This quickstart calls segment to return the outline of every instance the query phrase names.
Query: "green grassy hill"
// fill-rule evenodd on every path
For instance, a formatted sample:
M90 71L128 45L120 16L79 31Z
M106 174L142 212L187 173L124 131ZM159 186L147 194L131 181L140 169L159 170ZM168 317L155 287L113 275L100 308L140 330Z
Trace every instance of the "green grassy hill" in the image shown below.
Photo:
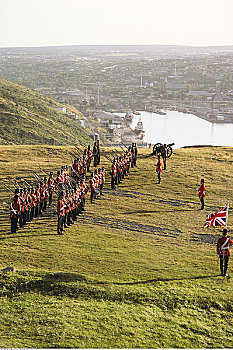
M66 116L63 112L54 108L63 106L54 100L35 91L15 83L0 79L0 119L1 123L0 132L0 144L43 144L62 145L73 144L76 142L90 142L87 132L75 121ZM81 113L71 106L66 106L68 113L74 113L81 117Z
M162 172L162 183L158 186L153 157L144 158L150 150L139 150L140 158L137 166L116 190L110 190L109 162L102 156L101 165L105 165L107 170L107 180L103 197L91 205L89 192L87 198L86 210L78 222L67 230L63 237L56 234L56 216L52 212L35 220L13 235L9 234L9 199L12 195L0 185L0 269L13 265L18 272L0 273L0 308L1 312L0 347L7 348L173 348L231 348L233 343L233 279L225 280L219 276L216 252L216 243L222 228L204 229L206 215L221 208L229 197L230 205L228 228L231 237L233 224L232 210L233 166L233 148L207 148L177 149L167 163L167 170ZM62 164L72 164L68 153L73 147L35 146L1 146L0 178L21 176L33 179L32 171L39 171L39 165L48 170L57 170ZM196 189L201 177L206 179L206 206L204 211L199 211L200 205ZM231 275L233 263L230 258L229 271ZM109 154L110 150L106 148L101 153ZM54 199L53 208L57 205Z

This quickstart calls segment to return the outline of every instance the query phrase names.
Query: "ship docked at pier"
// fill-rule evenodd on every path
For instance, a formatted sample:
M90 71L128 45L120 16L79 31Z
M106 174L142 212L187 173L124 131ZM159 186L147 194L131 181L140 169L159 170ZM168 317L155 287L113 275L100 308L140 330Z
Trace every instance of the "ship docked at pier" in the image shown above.
M141 117L139 117L139 120L136 126L135 127L134 131L137 136L141 139L143 139L145 135L145 131L144 126L141 120Z

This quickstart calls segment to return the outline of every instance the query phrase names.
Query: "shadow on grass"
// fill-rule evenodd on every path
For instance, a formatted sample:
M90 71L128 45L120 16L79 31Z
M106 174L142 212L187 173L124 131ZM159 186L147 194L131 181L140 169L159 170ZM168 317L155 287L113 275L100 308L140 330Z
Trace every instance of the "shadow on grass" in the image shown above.
M25 238L29 237L48 236L55 236L53 235L57 236L57 233L46 233L44 234L35 234L27 235L21 234L21 235L5 234L0 234L5 236L4 237L0 237L0 241L1 240L16 238Z
M198 276L190 277L186 277L168 278L157 278L143 281L129 282L113 282L114 285L131 285L144 284L158 282L166 282L175 281L192 280L198 280L218 277L221 275L217 274L215 275Z
M88 281L85 276L79 274L73 273L61 272L59 273L49 274L44 277L44 281L63 282L67 282L84 281L88 284L95 285L110 285L108 284L117 285L136 285L153 283L158 282L170 282L175 281L194 280L199 280L211 278L215 278L220 276L219 274L202 276L186 277L164 278L157 278L146 280L130 282L118 282L96 281Z
M197 211L197 209L180 209L168 210L164 209L166 210L140 210L132 211L122 212L122 214L130 214L147 213L158 213L165 212L169 213L176 212L182 212L193 211Z

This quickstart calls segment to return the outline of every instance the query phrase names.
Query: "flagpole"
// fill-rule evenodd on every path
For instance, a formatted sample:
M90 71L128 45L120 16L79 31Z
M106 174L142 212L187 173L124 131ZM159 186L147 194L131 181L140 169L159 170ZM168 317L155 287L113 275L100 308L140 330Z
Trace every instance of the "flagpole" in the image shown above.
M227 205L227 212L226 221L226 225L225 225L227 229L227 226L228 214L229 204L229 200L228 198Z

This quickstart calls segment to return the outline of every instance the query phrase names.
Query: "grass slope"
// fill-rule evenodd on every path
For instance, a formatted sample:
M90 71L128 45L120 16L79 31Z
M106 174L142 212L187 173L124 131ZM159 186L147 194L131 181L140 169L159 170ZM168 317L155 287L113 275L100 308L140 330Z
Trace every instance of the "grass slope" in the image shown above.
M15 273L1 273L0 284L0 306L1 310L0 347L105 348L232 348L233 328L232 280L226 281L219 276L215 248L221 229L203 229L206 214L217 210L223 206L228 197L232 203L231 189L233 185L232 166L233 148L176 149L168 162L168 169L162 173L162 183L158 186L154 166L154 159L150 157L138 159L138 165L115 191L110 190L110 178L108 171L104 197L91 206L88 194L85 214L62 236L56 235L56 217L51 213L34 221L13 235L8 235L9 229L8 209L9 193L1 187L0 249L0 267L13 266L19 271ZM47 170L55 170L64 164L70 164L69 152L73 147L1 146L0 178L10 175L30 177L33 170L38 171L38 164ZM197 176L206 178L206 211L198 211L200 204L195 189L197 185ZM230 208L228 228L232 229L232 212ZM109 163L102 155L102 163L109 171ZM141 155L149 154L149 150L140 150ZM229 273L233 269L230 261ZM108 153L109 149L102 151Z
M65 145L77 142L88 143L90 140L85 130L73 120L68 117L62 112L54 108L62 105L50 98L44 96L37 92L15 83L0 79L0 113L1 127L0 144L54 144ZM66 106L68 112L76 113L81 118L81 113L71 106Z

